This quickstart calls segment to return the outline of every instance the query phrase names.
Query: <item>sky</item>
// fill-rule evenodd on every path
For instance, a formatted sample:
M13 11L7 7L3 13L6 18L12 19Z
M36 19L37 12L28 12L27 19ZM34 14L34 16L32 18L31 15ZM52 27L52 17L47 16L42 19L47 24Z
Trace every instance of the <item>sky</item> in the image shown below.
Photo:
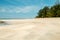
M38 15L37 14L39 11L41 9L45 6L51 6L55 4L56 0L0 0L0 18L34 18Z

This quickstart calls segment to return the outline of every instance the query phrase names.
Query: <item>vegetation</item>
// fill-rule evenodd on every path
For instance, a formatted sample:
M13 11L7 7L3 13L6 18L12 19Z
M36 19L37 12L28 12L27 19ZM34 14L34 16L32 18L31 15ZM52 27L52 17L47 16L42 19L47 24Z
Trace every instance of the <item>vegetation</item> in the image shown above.
M51 17L60 17L60 4L57 4L50 7L50 8L47 6L46 6L42 9L39 10L38 15L37 17L36 15L36 18L40 18Z

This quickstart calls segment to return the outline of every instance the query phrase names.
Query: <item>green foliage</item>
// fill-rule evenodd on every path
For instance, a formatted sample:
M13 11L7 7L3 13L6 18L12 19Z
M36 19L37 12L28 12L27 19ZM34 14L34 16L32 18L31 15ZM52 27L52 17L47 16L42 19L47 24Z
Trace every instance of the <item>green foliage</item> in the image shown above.
M54 5L51 7L50 8L46 6L42 9L39 10L38 15L37 17L36 15L36 18L40 18L51 17L60 17L60 4L55 4L57 5Z

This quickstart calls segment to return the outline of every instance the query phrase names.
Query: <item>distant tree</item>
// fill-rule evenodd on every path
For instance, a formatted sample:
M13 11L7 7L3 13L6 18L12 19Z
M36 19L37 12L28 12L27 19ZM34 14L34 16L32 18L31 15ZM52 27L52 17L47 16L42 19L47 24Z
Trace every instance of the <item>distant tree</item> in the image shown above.
M58 14L55 16L60 17L60 11L59 9L56 13Z
M53 5L53 6L49 8L50 7L45 6L43 9L39 10L37 18L38 16L38 18L41 17L41 18L48 17L60 17L60 4L55 4L57 5Z
M49 10L49 7L45 6L43 9L43 17L47 17L47 14Z
M57 14L58 16L58 12L60 9L60 4L56 4L58 5L53 5L55 6L51 7L50 11L52 15L53 14L52 18L53 17L58 17Z
M39 10L37 18L38 17L42 17L42 18L46 17L46 15L49 10L49 9L46 5L43 9Z
M40 16L41 18L43 13L42 9L40 10L39 10L37 18L38 17L39 18Z

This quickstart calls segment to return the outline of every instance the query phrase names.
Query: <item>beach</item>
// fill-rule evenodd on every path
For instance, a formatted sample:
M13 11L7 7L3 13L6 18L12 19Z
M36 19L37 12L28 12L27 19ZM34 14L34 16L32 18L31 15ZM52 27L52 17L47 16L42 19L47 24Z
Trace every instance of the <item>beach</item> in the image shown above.
M1 26L0 24L0 40L60 40L60 18L38 18L34 19L20 19L6 20L1 20L3 21L8 25L3 25Z

